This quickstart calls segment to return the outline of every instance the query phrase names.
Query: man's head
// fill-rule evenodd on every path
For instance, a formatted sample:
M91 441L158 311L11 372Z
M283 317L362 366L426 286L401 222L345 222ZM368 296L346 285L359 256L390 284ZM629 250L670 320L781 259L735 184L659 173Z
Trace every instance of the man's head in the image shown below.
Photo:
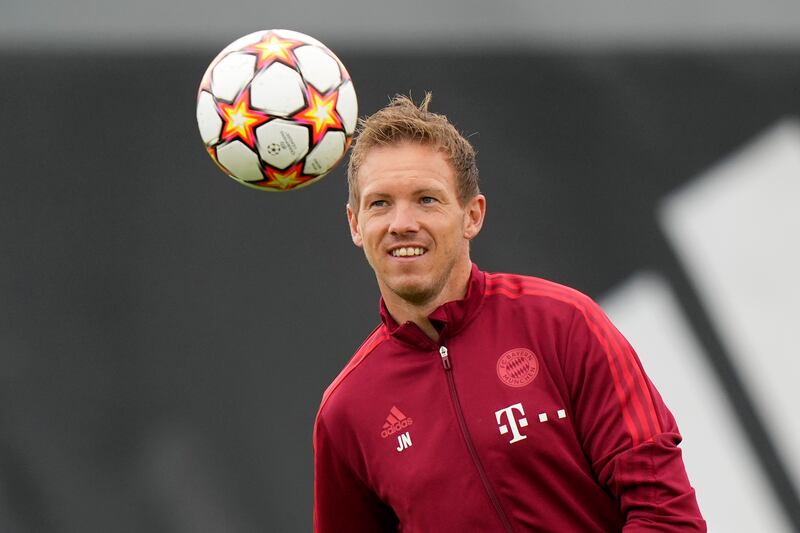
M398 97L388 106L364 121L351 160L351 198L347 212L353 243L362 248L375 273L382 294L388 304L404 302L416 308L425 309L462 296L470 272L469 242L480 232L485 212L485 198L478 191L473 149L443 116L432 114L425 109L429 96L418 109L408 98ZM454 158L462 171L458 171Z
M427 93L418 107L409 97L399 95L392 99L388 105L367 118L360 121L359 128L353 145L347 170L349 194L348 203L357 214L358 209L359 195L358 174L368 153L376 147L396 145L405 142L430 146L442 152L451 165L456 175L459 200L463 205L470 199L479 194L478 175L474 148L443 115L433 113L427 110L431 100L431 93Z

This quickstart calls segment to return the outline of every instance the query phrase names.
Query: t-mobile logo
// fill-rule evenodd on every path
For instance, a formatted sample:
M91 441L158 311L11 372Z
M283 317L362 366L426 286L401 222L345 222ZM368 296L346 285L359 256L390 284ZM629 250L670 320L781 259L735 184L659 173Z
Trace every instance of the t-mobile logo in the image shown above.
M517 403L508 407L502 409L495 412L497 422L499 425L499 431L501 435L507 434L510 427L513 439L508 442L511 444L528 438L519 431L519 427L526 427L528 423L526 418L521 417L517 420L513 412L517 411L522 417L525 413L521 403ZM508 424L501 423L504 416L506 417Z

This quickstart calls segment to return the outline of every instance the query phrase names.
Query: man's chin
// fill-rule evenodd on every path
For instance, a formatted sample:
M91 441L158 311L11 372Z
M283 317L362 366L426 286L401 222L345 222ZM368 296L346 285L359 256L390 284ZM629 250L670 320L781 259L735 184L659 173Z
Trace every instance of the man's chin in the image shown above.
M418 306L423 305L431 301L436 296L436 291L428 285L420 283L401 283L403 284L390 285L389 287L395 295L412 304Z

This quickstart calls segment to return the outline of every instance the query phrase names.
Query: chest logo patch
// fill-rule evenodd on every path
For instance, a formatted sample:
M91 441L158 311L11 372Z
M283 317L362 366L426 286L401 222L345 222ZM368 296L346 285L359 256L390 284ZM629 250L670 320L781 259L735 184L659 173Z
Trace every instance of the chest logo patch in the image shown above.
M381 437L385 439L386 438L405 429L413 424L413 418L408 417L395 406L393 406L390 411L383 425L381 433Z
M539 369L539 364L535 354L531 350L524 348L514 348L501 355L497 362L496 369L498 377L503 383L511 387L519 388L530 384L537 376Z

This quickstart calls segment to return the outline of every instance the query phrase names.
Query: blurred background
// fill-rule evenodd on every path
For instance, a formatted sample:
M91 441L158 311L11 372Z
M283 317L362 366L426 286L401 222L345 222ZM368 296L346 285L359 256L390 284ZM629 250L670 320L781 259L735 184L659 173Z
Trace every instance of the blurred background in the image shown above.
M250 0L74 1L3 0L0 14L0 532L294 532L311 530L313 476L311 434L320 395L378 321L376 284L359 250L351 245L344 214L346 186L342 167L312 187L281 195L248 190L221 174L205 153L195 122L195 90L208 63L228 42L258 29L289 28L315 36L337 53L353 76L362 116L373 112L396 93L434 92L432 110L447 114L477 147L489 217L472 255L483 269L537 275L576 287L599 300L633 344L682 428L685 461L711 532L800 531L800 352L798 345L800 283L800 4L788 1L626 2L451 1L263 3Z

